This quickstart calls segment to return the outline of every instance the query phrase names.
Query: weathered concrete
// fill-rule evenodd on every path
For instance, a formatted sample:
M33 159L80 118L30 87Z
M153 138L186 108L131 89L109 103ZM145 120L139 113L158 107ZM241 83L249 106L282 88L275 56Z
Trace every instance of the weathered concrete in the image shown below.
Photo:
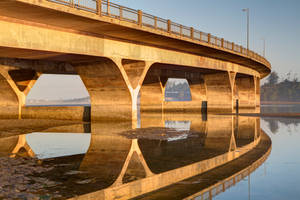
M204 55L207 57L213 57L222 60L233 61L242 65L250 67L264 74L263 76L267 75L270 70L270 65L265 59L248 50L246 54L233 49L224 48L206 41L193 40L193 38L183 37L180 35L174 34L170 31L166 32L156 28L145 26L140 21L139 23L131 22L117 18L101 15L98 13L93 13L64 5L44 0L37 1L35 0L18 0L14 1L6 0L2 0L0 3L1 14L4 19L10 18L14 18L15 21L20 19L25 23L33 23L43 27L55 29L66 30L72 32L92 35L96 37L105 37L116 38L136 43L158 46L168 49L174 49L177 51L182 51L200 55ZM19 12L19 10L23 10L23 12ZM63 38L62 42L66 42ZM78 42L74 40L73 42Z
M49 119L64 120L85 121L90 121L91 111L91 107L83 106L34 106L30 107L28 106L24 106L23 108L22 106L22 111L21 118L24 119Z
M165 87L167 79L165 79L159 76L161 75L154 70L150 69L146 76L140 91L140 106L141 112L149 111L152 112L162 112L163 108L165 92Z
M90 64L85 64L80 66L76 66L76 69L81 78L89 93L92 107L91 108L91 115L93 121L100 120L105 120L109 118L117 120L131 119L132 115L131 111L132 109L131 94L117 65L111 60L106 59L101 62Z
M31 70L25 70L7 66L0 65L0 94L1 92L0 99L0 116L8 118L21 118L21 112L22 108L25 104L25 99L27 95L39 76L35 71Z
M255 78L252 76L238 76L237 74L235 81L235 90L238 101L239 107L239 109L247 108L251 108L255 109L256 104L255 83Z
M143 80L150 65L149 63L132 60L110 59L102 58L101 61L94 63L85 63L77 65L75 67L89 93L91 100L91 121L104 120L128 120L137 121L137 101L140 88Z
M209 74L205 75L206 90L208 106L208 112L232 112L233 110L233 103L232 90L229 73L225 72L219 72L221 73Z
M141 110L156 111L163 109L168 110L191 110L197 112L201 111L207 103L208 112L234 112L234 84L238 89L241 103L241 107L256 107L259 111L259 90L257 85L260 79L267 75L270 71L270 65L265 59L263 62L244 54L222 48L209 44L199 43L193 40L178 37L131 23L109 18L51 3L47 1L20 0L14 1L2 0L1 4L0 29L0 64L4 65L1 75L1 80L6 83L1 84L1 91L11 90L5 96L0 96L0 105L6 106L2 113L17 117L21 116L22 107L27 92L39 73L56 73L71 74L78 73L82 79L91 97L91 121L101 120L132 121L133 127L137 127L137 107L138 95L141 94ZM189 81L192 97L192 102L164 102L164 91L165 83L168 78L179 78L185 78ZM242 81L238 76L236 85L234 77L238 74L250 77L255 83L247 87L247 80ZM6 65L14 68L16 72L26 68L26 73L7 74ZM20 81L13 83L12 76L24 79L28 82ZM246 95L247 90L254 90L254 94ZM27 12L16 12L22 8ZM22 90L27 83L28 89ZM21 88L19 82L23 82ZM35 13L41 17L36 17Z

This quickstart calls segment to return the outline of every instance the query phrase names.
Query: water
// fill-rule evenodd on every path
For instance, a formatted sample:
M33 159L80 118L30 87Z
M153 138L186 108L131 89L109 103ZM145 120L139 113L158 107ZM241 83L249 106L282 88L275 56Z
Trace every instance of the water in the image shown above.
M262 113L299 113L300 111L300 104L286 104L284 105L280 104L278 105L262 105L261 110Z
M217 200L236 199L273 199L271 200L291 199L298 200L300 196L299 184L300 178L299 174L300 158L299 154L300 148L299 143L300 139L299 128L299 120L295 119L289 119L285 118L277 119L268 118L266 119L262 119L262 127L272 139L272 153L266 162L256 171L250 176L250 185L246 179L236 186L216 197ZM274 123L277 128L274 129Z
M222 199L299 199L300 193L297 184L299 180L299 148L298 120L289 118L267 118L261 119L257 117L212 115L205 116L193 114L180 113L172 114L141 114L140 124L141 128L133 130L130 122L114 123L79 123L67 121L51 120L0 120L0 199L68 199L76 196L80 199L111 199L115 198L156 199ZM272 141L272 150L269 157L270 143L269 136Z

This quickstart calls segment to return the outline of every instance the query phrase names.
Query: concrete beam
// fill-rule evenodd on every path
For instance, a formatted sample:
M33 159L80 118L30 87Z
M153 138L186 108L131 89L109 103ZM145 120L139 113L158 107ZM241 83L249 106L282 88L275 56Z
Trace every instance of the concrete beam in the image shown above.
M47 60L55 60L72 62L76 57L88 56L113 58L134 60L173 65L178 66L193 67L203 69L229 71L233 71L241 73L254 75L261 77L260 72L245 66L231 62L184 52L156 47L138 43L132 43L127 41L110 39L103 37L99 37L81 32L56 28L50 28L44 25L31 23L8 18L9 19L0 19L0 33L1 37L0 44L0 57L22 58L26 59ZM8 57L7 47L10 49Z
M18 0L14 1L8 0L1 0L0 5L1 15L4 20L11 18L16 22L26 24L33 24L50 29L66 30L82 34L87 34L96 37L108 37L120 40L125 40L130 42L155 46L159 46L160 48L171 49L178 51L188 52L192 54L204 55L208 57L214 57L220 60L229 60L256 69L266 76L270 71L270 65L264 58L261 63L254 57L250 58L250 56L226 49L208 43L203 41L194 40L190 38L175 34L171 34L165 31L147 26L142 26L140 19L137 24L131 22L110 16L98 15L100 13L93 13L48 1L44 0L37 1L35 0ZM139 19L141 16L141 11L135 14L139 14ZM19 10L23 10L23 12L19 12Z

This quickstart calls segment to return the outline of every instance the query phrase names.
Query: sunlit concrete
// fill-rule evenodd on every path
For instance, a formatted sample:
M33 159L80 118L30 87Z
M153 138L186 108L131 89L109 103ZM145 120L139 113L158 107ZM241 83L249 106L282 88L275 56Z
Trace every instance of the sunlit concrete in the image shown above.
M7 66L0 65L0 94L1 92L0 99L0 111L1 115L11 118L21 118L21 112L22 108L25 104L25 99L27 95L39 76L39 74L32 70L28 70Z
M233 53L210 45L197 44L182 38L173 38L159 32L152 32L143 28L137 30L135 25L124 22L116 24L117 20L111 20L61 5L54 4L44 0L40 1L24 0L11 1L3 0L0 4L1 13L0 18L0 64L2 85L1 91L10 91L1 96L0 102L1 106L0 115L21 118L26 95L38 77L40 73L78 74L83 81L91 97L91 121L103 120L128 121L133 121L133 127L137 127L137 106L139 93L141 98L141 109L150 111L164 109L168 110L185 109L196 111L201 111L207 105L208 112L234 112L235 98L234 87L238 92L241 107L255 107L259 112L259 80L267 75L270 71L270 63L262 63L247 56ZM179 103L164 102L164 93L165 83L168 78L177 78L179 77L187 79L190 85L192 97L192 103L183 102ZM13 78L8 69L21 70L23 75L17 75L21 81L11 81ZM46 112L42 109L36 109L36 114L25 114L33 116ZM23 91L19 86L22 81L22 87L28 87ZM21 8L27 12L15 12ZM249 78L240 78L245 76Z

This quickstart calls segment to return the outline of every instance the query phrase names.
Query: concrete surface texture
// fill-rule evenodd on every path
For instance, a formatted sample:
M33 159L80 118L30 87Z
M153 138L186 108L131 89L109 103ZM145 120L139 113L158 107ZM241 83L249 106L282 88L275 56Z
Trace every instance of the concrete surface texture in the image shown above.
M189 110L195 112L205 111L234 113L238 104L239 110L252 108L259 112L259 80L264 77L270 72L271 66L265 59L254 54L239 52L212 43L209 38L206 43L164 32L158 29L154 29L138 24L124 21L120 18L114 18L43 0L38 1L30 0L18 0L14 1L4 0L0 2L0 68L1 90L2 94L0 98L1 109L0 116L22 118L22 109L25 116L31 116L46 115L48 109L24 109L24 102L27 94L41 73L66 74L79 74L88 91L91 99L90 120L95 121L101 120L132 121L136 124L138 117L138 106L139 96L142 111L175 110ZM182 78L187 79L190 85L192 102L164 102L164 95L165 85L168 78ZM85 118L79 109L72 109L79 113L74 115L70 114L68 118L73 119Z

